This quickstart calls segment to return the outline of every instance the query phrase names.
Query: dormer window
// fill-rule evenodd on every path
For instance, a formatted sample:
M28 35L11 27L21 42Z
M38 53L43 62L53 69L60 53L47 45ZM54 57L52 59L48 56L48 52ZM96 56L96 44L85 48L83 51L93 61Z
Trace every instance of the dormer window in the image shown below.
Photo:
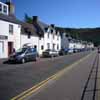
M48 28L45 28L45 32L49 31L48 30Z
M51 33L53 33L53 30L51 28Z
M3 6L3 12L6 13L7 13L7 6Z

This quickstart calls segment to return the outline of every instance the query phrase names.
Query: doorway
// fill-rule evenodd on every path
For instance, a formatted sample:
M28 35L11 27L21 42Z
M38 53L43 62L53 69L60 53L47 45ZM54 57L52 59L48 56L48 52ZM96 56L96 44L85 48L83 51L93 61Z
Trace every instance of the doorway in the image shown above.
M13 42L8 42L8 57L13 51Z

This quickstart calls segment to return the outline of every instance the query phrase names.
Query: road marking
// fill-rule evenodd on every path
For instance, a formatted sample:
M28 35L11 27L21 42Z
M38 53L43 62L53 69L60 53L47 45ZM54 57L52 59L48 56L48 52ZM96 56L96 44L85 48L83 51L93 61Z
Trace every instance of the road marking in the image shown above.
M91 56L93 53L90 54L82 58L76 62L75 62L72 64L68 66L65 66L67 67L63 69L55 74L51 76L45 80L37 84L31 88L14 97L10 100L23 100L27 97L31 95L38 90L44 86L51 80L57 79L57 78L61 77L64 73L66 70L67 72L73 68L74 68L74 66L78 65L80 63L84 60Z

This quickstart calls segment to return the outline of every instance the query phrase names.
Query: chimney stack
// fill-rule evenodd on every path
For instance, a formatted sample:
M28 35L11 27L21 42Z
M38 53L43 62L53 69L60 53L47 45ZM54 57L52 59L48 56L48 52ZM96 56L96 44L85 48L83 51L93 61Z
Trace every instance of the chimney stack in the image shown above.
M33 23L37 23L38 21L38 16L33 16Z
M9 11L9 15L14 16L15 16L15 6L12 2L11 0L6 0L6 4L8 5Z

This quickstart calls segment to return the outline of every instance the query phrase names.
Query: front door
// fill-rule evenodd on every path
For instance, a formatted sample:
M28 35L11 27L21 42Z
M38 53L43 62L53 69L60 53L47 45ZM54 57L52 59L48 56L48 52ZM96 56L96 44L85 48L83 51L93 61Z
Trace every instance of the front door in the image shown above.
M8 42L8 57L13 51L13 42Z

